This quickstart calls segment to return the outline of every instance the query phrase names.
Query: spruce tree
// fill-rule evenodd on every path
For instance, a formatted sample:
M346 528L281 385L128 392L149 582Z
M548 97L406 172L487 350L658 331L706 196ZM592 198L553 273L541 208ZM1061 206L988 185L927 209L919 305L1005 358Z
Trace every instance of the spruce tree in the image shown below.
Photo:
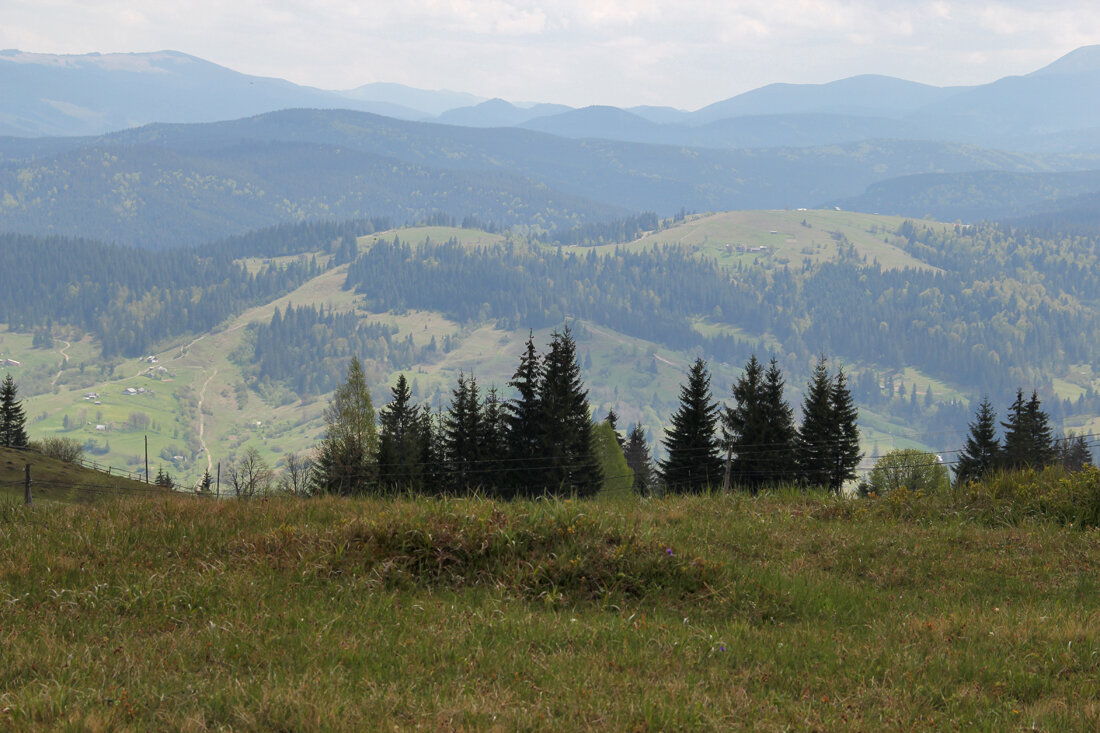
M862 456L858 426L858 414L843 369L839 369L833 381L830 399L832 418L834 426L834 442L832 448L832 462L828 487L834 493L839 495L845 482L855 478L857 467Z
M796 482L798 478L797 459L795 453L797 435L792 408L784 397L785 382L776 359L772 357L765 375L763 394L766 433L761 442L767 446L766 458L762 463L762 470L767 478L766 483L777 485Z
M1064 468L1068 471L1074 472L1083 470L1094 462L1086 438L1082 435L1076 435L1071 431L1057 442L1057 448L1058 458Z
M1007 420L1001 424L1005 430L1002 465L1009 470L1014 470L1026 468L1041 468L1055 461L1055 454L1048 416L1041 410L1037 394L1033 392L1031 399L1025 402L1022 389L1018 389L1016 398L1009 409Z
M345 381L336 390L332 400L324 413L326 432L317 449L313 481L316 492L349 495L365 493L371 488L374 476L374 462L377 452L377 436L374 411L360 362L354 355L349 364Z
M25 448L28 443L28 438L25 428L25 416L21 401L16 400L17 388L12 377L9 373L0 385L0 446L16 448Z
M726 408L723 418L724 433L733 453L732 471L732 484L756 492L762 487L797 480L794 450L796 432L793 421L793 412L783 396L784 381L776 360L772 359L766 373L754 354L733 387L734 406Z
M531 496L539 492L538 481L539 453L541 438L539 391L541 362L533 341L533 336L529 335L524 353L520 357L520 362L509 384L518 395L504 405L504 423L506 436L508 468L507 477L501 484L514 495Z
M587 393L581 380L574 340L567 326L563 332L553 332L549 349L543 361L538 397L540 430L539 436L540 484L546 492L567 495L588 496L598 491L602 483L602 472L593 451L592 430Z
M845 482L855 477L855 469L861 457L859 444L858 413L848 385L847 378L842 369L831 379L828 374L826 358L822 356L815 367L803 399L803 420L798 432L796 455L801 479L806 485L826 488L839 495Z
M1001 461L1001 445L996 436L996 414L989 399L985 396L979 404L974 421L969 424L969 434L955 467L955 486L962 486L972 482L977 482L990 475Z
M735 382L732 389L734 405L726 407L723 416L724 438L733 455L731 472L733 485L756 491L767 478L761 474L760 460L764 459L762 442L765 422L763 399L763 368L754 353L745 366L743 373Z
M481 451L482 428L481 421L482 416L478 385L474 377L460 373L457 386L453 392L451 403L442 420L444 461L449 478L447 482L451 491L458 493L467 493L480 487L481 477L479 470L483 455Z
M829 377L824 356L816 364L803 398L802 422L799 428L796 455L801 479L807 486L829 487L832 467L832 445L836 432L832 409L832 382Z
M381 488L418 491L423 488L422 469L423 443L427 437L423 435L419 407L412 403L412 396L405 375L401 373L391 392L392 400L379 411L378 481Z
M638 494L648 494L652 487L652 471L650 451L644 431L640 424L635 423L629 432L624 450L624 455L628 466L633 473L632 487Z
M511 495L510 491L501 491L506 488L505 461L508 450L504 403L500 398L495 387L491 387L482 406L480 447L483 458L480 470L481 478L480 482L485 489L495 495Z
M712 398L709 375L704 361L700 357L689 370L687 383L681 386L679 407L673 416L662 443L668 454L660 464L663 481L670 492L681 493L702 491L711 486L717 487L721 482L723 469L716 429L719 418L719 407Z

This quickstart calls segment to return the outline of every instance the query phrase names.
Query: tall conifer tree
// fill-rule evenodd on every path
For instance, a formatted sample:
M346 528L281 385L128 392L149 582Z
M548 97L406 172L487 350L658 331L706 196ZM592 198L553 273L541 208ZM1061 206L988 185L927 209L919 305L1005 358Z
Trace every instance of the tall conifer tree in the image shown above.
M974 421L969 424L969 434L955 467L955 486L962 486L968 483L980 481L992 473L1001 460L1001 446L996 434L996 414L989 399L985 396L979 404Z
M383 488L420 491L423 487L422 476L424 467L421 462L427 437L423 433L419 407L412 403L411 392L404 374L400 374L391 392L391 401L379 411L378 481Z
M538 471L540 464L541 426L539 392L541 362L533 341L533 335L529 334L520 362L509 384L518 395L504 405L504 422L506 433L508 468L508 479L501 483L515 495L530 496L539 494Z
M21 401L16 400L17 388L10 372L0 384L0 444L6 447L21 448L26 447L28 443L28 437L25 428L25 416Z
M687 383L681 386L679 409L672 417L662 444L668 453L660 465L663 480L670 492L681 493L701 491L711 486L718 487L722 479L722 462L719 456L719 442L716 432L720 409L712 397L706 363L700 358L690 367Z
M602 482L602 473L593 451L591 418L586 389L582 385L574 340L567 326L563 331L553 333L549 350L543 360L538 398L540 429L539 444L541 484L547 492L565 495L576 494L582 496L591 495L598 491Z

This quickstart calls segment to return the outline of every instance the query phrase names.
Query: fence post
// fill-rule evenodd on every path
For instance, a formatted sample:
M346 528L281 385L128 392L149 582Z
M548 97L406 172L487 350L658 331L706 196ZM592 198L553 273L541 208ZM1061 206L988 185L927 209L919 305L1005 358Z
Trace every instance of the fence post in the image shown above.
M26 505L32 504L31 479L31 464L27 463L25 466L24 499Z

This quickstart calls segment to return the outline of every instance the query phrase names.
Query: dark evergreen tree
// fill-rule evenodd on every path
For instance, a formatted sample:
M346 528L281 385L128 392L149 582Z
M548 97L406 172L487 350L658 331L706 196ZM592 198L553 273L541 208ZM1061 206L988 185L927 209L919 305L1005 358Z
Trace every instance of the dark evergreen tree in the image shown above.
M834 493L839 494L845 482L855 478L857 467L862 456L858 426L858 411L854 403L843 369L839 369L833 381L830 401L835 434L832 449L832 463L830 475L829 487Z
M479 470L484 458L481 448L481 441L483 437L482 414L478 385L473 375L467 376L460 373L457 385L452 394L451 403L442 420L442 441L449 488L456 493L466 493L481 488L482 475Z
M772 358L765 376L763 393L764 411L766 418L765 428L766 436L761 442L767 446L766 458L762 464L762 471L767 478L767 483L777 485L796 482L799 476L795 452L797 441L797 430L795 426L792 408L784 396L785 382L776 359Z
M826 361L823 355L817 362L803 397L802 422L799 428L796 452L798 466L801 479L807 486L829 487L832 468L832 446L837 432L832 409L832 382L828 374Z
M615 433L616 439L621 449L625 450L625 438L620 434L618 426L618 416L614 409L610 408L605 419Z
M596 493L602 484L602 473L593 451L592 428L587 392L582 383L575 345L570 329L566 327L563 331L553 333L549 349L543 360L538 397L540 430L539 439L539 482L547 494L586 496Z
M990 475L1001 462L1001 446L996 434L996 415L991 403L987 397L979 403L974 422L969 424L969 434L955 467L955 485L962 486L971 482L977 482Z
M392 400L379 411L379 428L378 479L380 487L385 489L419 491L423 489L422 477L424 446L427 436L423 433L419 407L412 403L411 391L404 374L400 374L395 385L391 390Z
M798 475L795 447L797 434L793 419L793 411L784 398L784 381L776 359L772 359L766 372L753 354L733 388L734 406L726 408L723 418L725 435L733 452L731 475L732 484L756 492L763 486L776 485L797 481Z
M508 478L505 471L506 465L505 460L508 452L507 431L505 420L505 407L497 392L496 387L491 387L482 406L480 447L483 458L480 470L481 476L480 483L489 492L495 495L510 495L510 491L504 491Z
M640 494L649 494L652 488L652 466L650 452L645 433L641 425L636 423L629 432L624 451L628 467L633 471L633 490Z
M827 488L834 493L839 493L845 482L855 477L855 469L861 457L859 444L858 415L845 375L842 369L831 379L828 374L826 358L822 356L816 365L804 396L802 425L799 430L796 451L801 478L807 485Z
M732 485L755 492L769 479L763 461L767 459L766 426L767 419L764 402L763 368L754 353L732 387L734 406L727 406L722 416L724 439L732 453L731 479Z
M508 477L502 487L514 495L531 496L539 494L538 477L538 468L540 464L541 426L539 391L541 363L533 341L533 336L529 334L524 353L520 356L520 363L509 384L518 395L504 405L504 422L506 434L508 469Z
M1093 458L1086 438L1082 435L1076 435L1071 431L1057 442L1058 457L1062 466L1067 470L1073 472L1080 471L1093 464Z
M1003 456L1003 467L1009 470L1028 468L1041 468L1054 462L1056 456L1048 417L1042 410L1036 393L1025 403L1023 396L1023 391L1018 388L1016 398L1010 407L1007 421L1001 424L1005 428Z
M719 407L713 400L710 387L710 378L703 360L698 358L689 370L687 383L681 386L679 407L673 416L662 443L668 454L660 464L662 479L668 490L676 493L695 492L719 486L722 479L723 466L719 453L719 441L716 431L719 415Z
M25 428L25 416L21 401L16 400L18 390L12 377L9 373L0 385L0 445L5 447L20 448L26 447L28 443L28 437Z

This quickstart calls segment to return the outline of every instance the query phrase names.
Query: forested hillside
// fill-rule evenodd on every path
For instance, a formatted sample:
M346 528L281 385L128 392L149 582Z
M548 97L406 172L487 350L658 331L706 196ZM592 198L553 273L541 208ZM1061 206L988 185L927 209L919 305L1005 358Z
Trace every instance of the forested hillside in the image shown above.
M33 430L73 432L98 450L108 438L92 430L104 424L112 449L133 457L134 424L152 427L155 449L188 476L206 463L199 427L234 451L253 440L277 456L310 445L320 430L318 400L337 384L351 356L359 357L375 398L381 400L398 372L408 373L412 398L435 409L447 402L458 374L476 372L484 388L504 387L530 328L541 338L571 322L594 409L642 422L654 439L671 412L685 365L699 355L712 365L720 398L752 354L775 358L796 394L821 353L842 364L860 408L866 450L902 439L909 445L946 450L960 443L976 397L1010 395L1019 387L1037 390L1056 425L1085 431L1100 408L1094 364L1100 328L1096 258L1089 236L1000 226L968 227L823 211L629 218L606 226L564 230L583 247L546 244L511 231L500 235L448 227L387 231L387 219L275 226L199 248L151 252L89 242L7 235L0 240L0 272L4 273L2 356L15 360L32 397ZM159 354L168 364L116 371L114 367L144 354ZM656 226L635 242L604 245L642 227ZM147 388L139 399L116 396L123 385ZM87 407L88 393L102 395L103 406Z

